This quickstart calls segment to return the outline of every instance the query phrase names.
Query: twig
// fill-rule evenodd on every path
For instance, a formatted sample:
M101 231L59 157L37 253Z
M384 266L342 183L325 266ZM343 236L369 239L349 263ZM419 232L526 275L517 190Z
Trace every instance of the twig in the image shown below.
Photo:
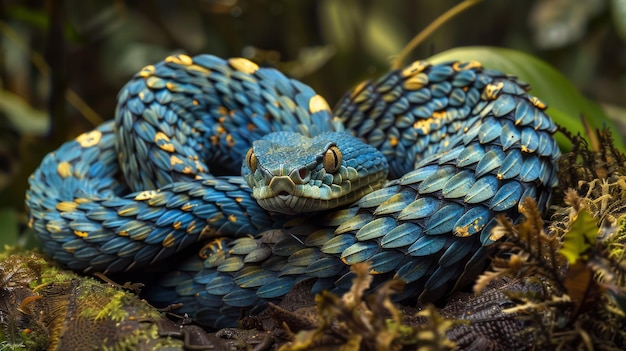
M438 17L419 33L404 47L400 53L393 61L391 68L393 70L398 69L404 66L404 62L409 53L415 49L419 44L445 23L457 15L483 1L484 0L465 0L447 11Z

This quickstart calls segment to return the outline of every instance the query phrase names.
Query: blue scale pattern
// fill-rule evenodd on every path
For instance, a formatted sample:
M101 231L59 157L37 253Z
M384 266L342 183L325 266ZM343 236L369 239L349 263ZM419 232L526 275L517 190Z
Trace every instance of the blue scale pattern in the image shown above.
M149 295L156 304L183 303L182 311L203 323L220 327L234 324L243 311L257 313L266 302L282 298L297 282L315 278L314 290L346 291L352 283L348 265L369 260L376 284L396 276L409 283L400 299L417 297L427 302L471 281L482 271L492 243L490 232L499 213L518 220L521 200L530 195L545 209L556 181L556 160L561 154L552 135L557 128L545 111L545 105L527 93L528 87L500 72L485 69L475 62L431 65L422 60L357 87L342 98L332 114L314 90L271 69L261 68L243 59L223 60L206 54L192 58L181 54L144 68L121 90L116 118L66 144L46 157L31 178L27 198L31 225L43 243L44 250L67 267L84 272L137 270L197 244L199 252L166 274ZM251 196L252 191L240 176L217 176L213 173L239 172L243 158L254 141L273 131L293 131L312 137L345 129L378 150L389 166L391 181L347 207L322 211L304 216L286 216L264 210ZM306 165L290 164L296 171Z

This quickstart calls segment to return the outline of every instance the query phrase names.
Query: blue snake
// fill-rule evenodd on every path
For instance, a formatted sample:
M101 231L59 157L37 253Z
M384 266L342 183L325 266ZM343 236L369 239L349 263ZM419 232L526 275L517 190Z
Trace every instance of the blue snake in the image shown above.
M346 290L351 284L350 264L370 262L375 284L396 277L408 283L400 299L434 300L474 279L484 268L493 240L489 235L501 213L517 221L522 198L532 197L545 209L556 181L556 161L561 154L552 134L557 130L540 100L527 94L528 86L501 72L487 69L476 62L452 62L434 65L420 60L373 81L360 84L341 99L334 112L315 90L270 68L263 68L243 58L222 59L208 55L177 55L141 69L120 92L115 118L65 144L45 157L30 179L26 199L31 225L46 253L70 269L85 272L141 271L161 262L166 262L161 281L147 292L154 304L183 303L181 311L210 326L231 326L244 311L257 311L269 301L279 300L299 282L313 279L312 292Z

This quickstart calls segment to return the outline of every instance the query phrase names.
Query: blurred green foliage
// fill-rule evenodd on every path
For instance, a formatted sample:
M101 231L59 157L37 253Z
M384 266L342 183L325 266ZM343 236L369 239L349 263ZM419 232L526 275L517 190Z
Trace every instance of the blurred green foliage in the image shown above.
M391 61L411 39L438 16L461 1L387 0L282 0L94 1L66 0L62 1L0 0L0 241L14 243L14 233L24 231L26 218L23 201L28 178L44 156L62 143L113 115L117 91L134 72L173 53L211 53L222 57L245 56L267 66L274 66L312 86L332 104L346 91L361 80L378 76L389 69ZM588 98L599 103L619 122L626 119L626 0L486 0L445 24L413 51L410 59L425 58L448 49L463 46L498 46L519 50L544 60L558 69ZM550 104L550 94L541 92L540 99Z
M543 61L522 52L506 48L492 47L462 47L444 51L429 58L432 63L440 63L453 60L478 61L486 67L504 72L515 72L514 75L531 86L530 94L540 97L540 101L549 103L548 113L557 125L566 127L571 135L581 134L587 136L587 129L600 130L607 126L616 135L620 134L601 107L597 104L583 96L557 69ZM571 150L571 140L563 133L556 133L555 137L563 153ZM624 142L619 138L613 141L615 146L624 150ZM598 142L588 137L586 138L592 145Z

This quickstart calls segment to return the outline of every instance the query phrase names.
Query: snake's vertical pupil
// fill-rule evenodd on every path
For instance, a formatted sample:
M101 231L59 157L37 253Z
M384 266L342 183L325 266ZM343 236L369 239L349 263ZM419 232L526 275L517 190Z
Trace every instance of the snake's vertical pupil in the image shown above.
M252 148L250 148L247 152L245 158L246 163L248 167L253 173L256 171L257 165L257 159L254 153Z
M342 159L342 154L338 147L332 146L324 152L323 161L323 166L327 173L333 173L337 171L341 165Z

